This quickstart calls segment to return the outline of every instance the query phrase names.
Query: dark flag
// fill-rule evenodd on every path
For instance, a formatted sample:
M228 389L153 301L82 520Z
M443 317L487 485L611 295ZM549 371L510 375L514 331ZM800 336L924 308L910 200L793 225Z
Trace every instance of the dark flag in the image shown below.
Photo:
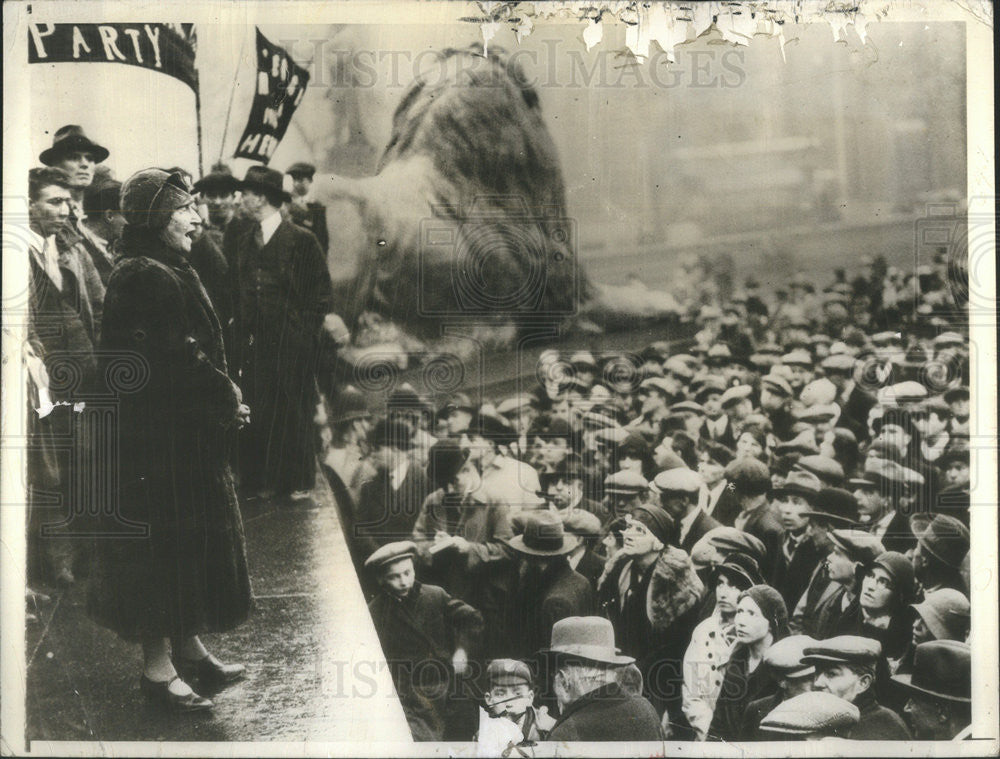
M295 63L285 50L274 45L265 38L258 29L256 33L258 70L255 96L246 127L234 156L258 161L266 165L286 131L295 110L303 98L309 78L309 73Z
M198 76L195 66L195 32L193 24L131 23L85 24L58 23L30 23L28 27L29 40L28 51L28 63L62 63L66 62L121 63L159 71L182 81L197 92L198 88Z

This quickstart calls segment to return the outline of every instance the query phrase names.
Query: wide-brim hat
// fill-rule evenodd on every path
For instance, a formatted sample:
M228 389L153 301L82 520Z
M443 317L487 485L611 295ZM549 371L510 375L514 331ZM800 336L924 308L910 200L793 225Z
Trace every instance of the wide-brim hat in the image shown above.
M948 640L938 640L921 643L915 648L912 674L899 674L892 677L893 681L907 692L953 702L964 703L971 703L971 648L964 642Z
M48 167L56 164L64 154L77 151L86 151L93 154L95 163L101 163L111 154L106 148L94 142L88 138L81 127L77 125L66 125L57 130L53 137L53 143L51 147L43 151L39 157L40 162Z
M283 175L276 170L261 166L251 166L247 171L244 179L240 184L240 189L254 191L264 194L270 194L279 195L285 203L291 202L291 194L283 188Z
M570 552L579 545L580 540L578 536L566 533L562 519L555 513L545 510L526 513L523 532L506 542L514 551L534 556L559 556Z
M956 518L942 514L936 514L930 519L918 512L910 516L911 530L922 548L949 567L956 569L960 568L965 555L969 552L970 536L968 529Z
M602 617L592 616L588 617L567 617L553 624L550 647L541 652L551 656L575 658L604 664L623 665L634 663L635 658L621 654L615 645L613 625L610 621Z

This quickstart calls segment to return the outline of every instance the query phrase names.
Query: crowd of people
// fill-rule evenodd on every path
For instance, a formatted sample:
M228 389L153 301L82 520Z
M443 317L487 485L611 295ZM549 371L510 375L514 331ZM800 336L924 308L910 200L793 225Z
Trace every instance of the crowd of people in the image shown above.
M142 170L121 183L96 171L110 153L72 125L59 130L29 177L31 295L27 361L33 442L29 464L32 581L71 584L85 565L91 580L88 608L93 619L144 648L142 692L173 710L198 711L213 706L206 693L243 677L243 665L222 663L207 651L198 635L232 628L247 619L252 601L238 494L299 500L314 487L317 407L328 425L322 461L399 697L415 740L468 740L506 725L511 744L548 740L950 739L966 735L971 721L968 332L954 263L941 256L908 274L870 258L851 280L842 268L825 284L801 274L688 294L690 339L655 341L637 353L544 350L530 385L509 396L428 398L404 383L381 409L353 386L333 387L330 359L350 337L336 310L326 256L326 211L309 196L313 166L293 164L290 194L279 171L253 166L240 181L221 164L196 182L180 168ZM136 524L147 529L138 540L38 540L52 496L75 508L78 474L60 451L68 431L79 446L89 444L87 404L112 392L118 401L116 507L98 514L103 536ZM114 361L139 356L141 383L113 387Z
M654 342L638 353L544 350L522 392L500 397L423 398L410 384L397 387L376 415L361 392L346 387L330 407L331 431L324 467L343 503L352 552L413 734L422 740L467 739L481 728L474 705L519 724L522 740L751 740L814 737L891 740L954 738L970 722L968 342L943 255L908 276L874 257L851 279L839 269L826 284L798 274L768 290L751 280L724 299L717 290L688 314L692 339Z

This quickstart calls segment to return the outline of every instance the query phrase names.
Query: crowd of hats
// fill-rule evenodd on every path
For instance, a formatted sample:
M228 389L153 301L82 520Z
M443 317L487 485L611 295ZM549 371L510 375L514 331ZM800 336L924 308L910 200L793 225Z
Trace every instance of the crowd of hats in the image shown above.
M913 551L955 572L967 571L969 559L969 353L965 326L946 305L946 261L909 277L877 260L848 283L843 271L823 290L803 274L766 292L751 280L728 301L692 308L689 318L693 340L656 340L637 353L545 350L538 357L537 383L505 397L484 397L472 391L428 399L408 385L396 389L370 439L377 446L390 444L424 463L432 488L445 488L470 461L470 450L484 442L537 473L540 487L523 500L508 504L515 537L507 542L513 556L564 556L583 544L608 559L626 514L665 545L677 542L680 524L660 506L663 497L680 494L722 523L688 549L693 567L712 567L752 593L775 627L786 626L792 609L763 581L773 547L734 525L733 515L722 514L722 493L774 503L795 497L809 504L802 516L824 526L830 547L864 570L880 567L936 639L950 641L944 652L923 643L911 657L927 667L896 679L912 692L934 692L933 672L968 633L969 590L924 588L914 566ZM856 707L826 694L807 693L785 702L764 721L773 734L838 733L858 720ZM872 659L872 641L864 638L816 640L800 635L784 639L767 653L767 665L792 677L809 676L817 660L835 655L854 662ZM631 652L616 650L610 626L591 620L553 628L552 649L590 653L598 661L625 662ZM363 395L347 388L332 418L339 425L369 413ZM414 552L409 543L369 557L369 565ZM885 299L892 288L918 292L915 300ZM868 495L884 498L883 512L872 515ZM909 547L887 551L893 537L911 541ZM967 646L959 670L970 670ZM892 515L892 531L885 535L885 521Z

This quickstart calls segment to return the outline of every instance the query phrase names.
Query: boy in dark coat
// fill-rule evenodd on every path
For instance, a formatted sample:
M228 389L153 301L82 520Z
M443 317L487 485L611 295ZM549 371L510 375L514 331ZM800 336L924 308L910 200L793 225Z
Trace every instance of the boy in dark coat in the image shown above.
M450 679L444 672L465 675L468 665L468 649L474 644L482 629L482 616L477 610L435 585L424 585L416 580L413 559L418 549L411 540L385 544L365 560L365 568L375 574L381 590L368 606L387 661L391 669L394 683L415 740L443 741L446 728L451 720Z

